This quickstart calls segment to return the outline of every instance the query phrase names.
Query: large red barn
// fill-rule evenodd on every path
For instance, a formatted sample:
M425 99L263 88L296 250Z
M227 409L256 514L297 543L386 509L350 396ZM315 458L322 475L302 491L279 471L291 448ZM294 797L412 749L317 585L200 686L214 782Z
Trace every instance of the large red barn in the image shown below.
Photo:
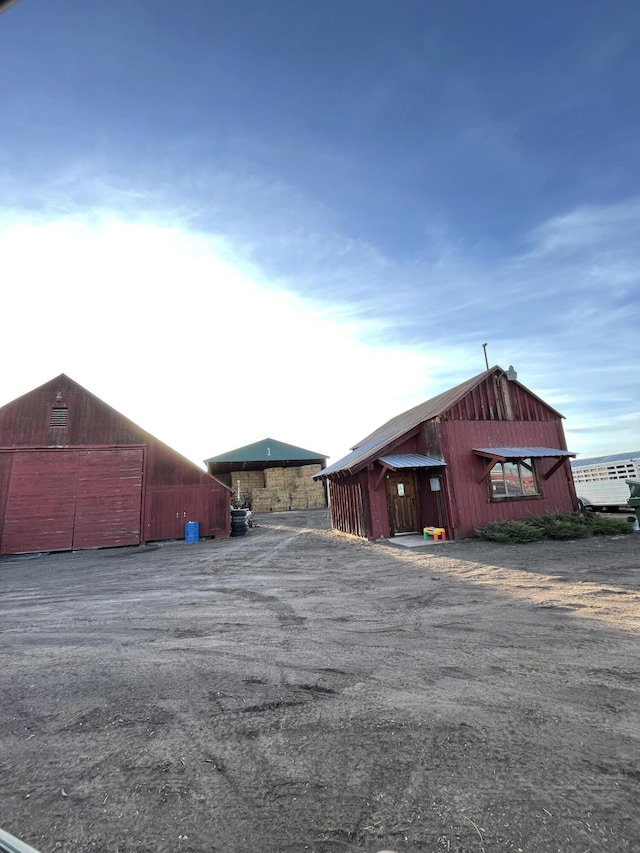
M0 409L0 554L54 551L129 545L184 537L185 522L198 521L201 537L228 537L230 530L230 489L148 433L63 374Z
M328 481L333 528L369 539L422 531L424 527L444 527L449 538L473 537L476 528L502 519L523 520L532 515L572 511L577 506L569 460L562 424L562 415L517 381L514 369L505 370L496 366L388 421L357 444L351 453L314 476Z

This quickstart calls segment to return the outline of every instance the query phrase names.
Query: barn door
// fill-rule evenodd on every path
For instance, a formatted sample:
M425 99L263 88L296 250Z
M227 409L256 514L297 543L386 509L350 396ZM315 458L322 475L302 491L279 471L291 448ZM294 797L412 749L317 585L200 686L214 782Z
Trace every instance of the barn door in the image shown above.
M415 476L415 471L406 471L389 473L386 482L390 524L392 536L399 533L417 532L418 528L417 494Z
M15 452L7 493L0 553L6 554L68 550L72 549L78 466L77 453L43 450L31 452Z
M54 551L139 544L143 469L143 451L141 447L104 450L49 449L38 451L15 451L8 485L0 545L0 553L5 554Z
M136 545L140 543L140 526L143 466L143 448L119 448L111 450L85 450L78 454L78 480L73 542L74 549Z
M190 521L199 521L201 535L208 535L209 525L209 491L200 487L176 487L168 489L156 490L147 492L146 533L146 541L159 541L173 539L182 539L185 535L185 524Z

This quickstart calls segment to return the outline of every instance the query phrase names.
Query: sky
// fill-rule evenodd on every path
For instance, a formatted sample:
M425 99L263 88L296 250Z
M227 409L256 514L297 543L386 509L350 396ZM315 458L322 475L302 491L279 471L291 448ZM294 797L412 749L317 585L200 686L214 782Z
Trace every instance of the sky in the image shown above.
M21 0L0 17L0 406L63 372L195 462L270 437L337 459L386 420L484 370L484 342L490 365L515 366L521 382L564 414L568 448L582 456L640 450L640 108L640 6L633 0L521 0L433 0L188 0Z

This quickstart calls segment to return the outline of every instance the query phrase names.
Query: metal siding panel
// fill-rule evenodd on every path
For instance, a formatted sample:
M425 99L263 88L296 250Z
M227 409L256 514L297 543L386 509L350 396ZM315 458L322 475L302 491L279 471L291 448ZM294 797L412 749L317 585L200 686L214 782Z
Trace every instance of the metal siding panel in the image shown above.
M79 453L78 485L73 545L74 549L136 545L140 543L140 534L143 456L142 448L123 449L113 450L87 450Z
M70 550L72 546L76 496L77 468L78 464L77 453L66 451L15 452L7 498L0 553L7 554L63 550Z

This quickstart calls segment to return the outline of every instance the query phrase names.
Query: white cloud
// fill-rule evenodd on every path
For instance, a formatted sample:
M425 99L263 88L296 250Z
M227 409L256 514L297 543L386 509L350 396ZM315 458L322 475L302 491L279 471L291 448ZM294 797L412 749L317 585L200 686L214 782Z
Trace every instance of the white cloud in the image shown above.
M4 297L4 316L10 319L0 342L0 358L7 367L1 386L4 403L63 371L184 454L198 460L269 436L337 457L377 420L381 396L394 407L403 405L412 392L413 377L425 374L441 361L406 348L366 344L361 337L370 324L359 325L342 307L306 300L266 281L259 271L232 258L229 246L219 239L160 225L130 223L107 216L89 223L72 217L50 221L25 220L4 226L0 235L0 251L8 285Z
M5 402L64 371L144 427L196 461L269 436L336 457L387 419L484 369L482 342L488 341L489 363L514 364L523 382L567 416L566 429L571 449L584 454L624 451L638 444L637 424L629 414L637 407L638 383L634 356L640 305L638 200L603 208L588 207L553 218L533 231L526 251L488 261L455 244L442 229L422 259L401 263L362 242L343 236L320 216L301 223L299 203L286 240L287 215L281 213L274 231L238 220L228 231L195 231L193 221L175 213L149 212L142 201L105 188L110 205L84 209L51 201L47 212L27 218L10 211L0 218L0 250L4 276L3 311L6 318L0 349L4 370L0 385L0 402Z

